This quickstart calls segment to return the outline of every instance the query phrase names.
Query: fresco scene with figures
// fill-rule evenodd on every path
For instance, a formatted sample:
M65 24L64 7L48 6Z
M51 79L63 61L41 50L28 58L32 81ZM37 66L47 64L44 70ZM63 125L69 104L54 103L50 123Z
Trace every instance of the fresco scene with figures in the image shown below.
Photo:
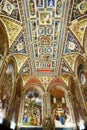
M41 125L42 121L41 122L42 118L41 116L42 110L42 104L41 95L35 90L33 90L31 91L25 95L25 101L24 105L25 103L24 107L23 120L23 125L26 125L24 124L29 125L37 125L37 126Z
M71 130L87 130L87 0L0 0L0 129L11 130L33 130L37 129L44 130L58 130L61 128Z

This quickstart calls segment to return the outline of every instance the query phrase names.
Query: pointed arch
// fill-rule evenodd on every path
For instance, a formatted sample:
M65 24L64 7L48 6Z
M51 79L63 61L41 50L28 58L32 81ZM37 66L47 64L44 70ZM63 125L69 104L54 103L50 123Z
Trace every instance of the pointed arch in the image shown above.
M14 72L15 76L15 78L18 72L17 69L17 64L15 59L14 56L10 56L7 60L7 66L10 64L12 64L14 68Z
M34 77L31 77L26 83L24 87L24 89L29 88L27 87L34 86L32 87L36 86L41 87L42 90L45 91L44 88L43 84L40 82L41 81Z
M78 71L81 71L78 69L81 69L81 65L83 68L84 64L84 57L80 55L78 55L75 61L75 65L74 72L75 77L78 81L79 76L78 78Z
M47 89L48 93L51 89L55 89L55 87L56 87L64 91L65 93L67 90L67 89L66 85L62 79L58 77L55 77L49 84Z

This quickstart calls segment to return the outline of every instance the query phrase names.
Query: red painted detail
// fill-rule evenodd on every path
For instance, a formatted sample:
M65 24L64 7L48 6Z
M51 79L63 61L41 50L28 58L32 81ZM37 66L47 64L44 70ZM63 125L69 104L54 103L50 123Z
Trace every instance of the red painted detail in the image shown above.
M51 85L55 83L57 83L63 85L65 84L64 81L63 81L59 78L58 77L54 79L50 82Z
M36 70L39 72L55 72L52 70L43 69L41 70Z
M35 78L30 78L32 79L29 79L25 85L26 86L30 84L35 84L42 85L40 81Z

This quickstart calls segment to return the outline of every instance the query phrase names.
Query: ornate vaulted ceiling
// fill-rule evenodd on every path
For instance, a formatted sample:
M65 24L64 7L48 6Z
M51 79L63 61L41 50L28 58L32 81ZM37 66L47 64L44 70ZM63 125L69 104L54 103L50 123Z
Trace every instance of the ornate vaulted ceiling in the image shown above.
M83 55L84 55L84 43L83 41L85 29L87 25L87 0L0 0L0 20L5 26L7 33L7 34L9 41L9 53L8 57L13 55L17 63L17 67L18 71L22 76L24 85L28 79L30 75L34 75L37 76L41 81L43 76L44 75L50 77L47 79L51 79L56 76L59 75L64 81L67 85L68 77L67 75L74 71L75 60L78 55L78 54ZM1 45L1 40L0 43Z
M60 63L60 59L62 48L64 36L65 30L66 19L68 11L68 9L66 11L66 5L67 7L68 8L68 3L60 0L54 1L56 0L49 1L51 0L46 1L38 0L35 1L29 0L23 2L23 8L25 16L26 21L25 21L28 40L28 47L29 47L32 66L32 70L34 74L40 74L38 73L49 74L53 74L57 75ZM62 42L61 40L62 37Z

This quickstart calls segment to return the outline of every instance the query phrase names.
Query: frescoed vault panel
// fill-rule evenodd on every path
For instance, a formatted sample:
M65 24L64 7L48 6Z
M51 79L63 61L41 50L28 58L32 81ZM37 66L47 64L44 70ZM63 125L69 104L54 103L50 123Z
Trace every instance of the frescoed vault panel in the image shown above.
M78 55L77 53L72 54L74 53L66 55L64 57L65 60L71 68L72 70L73 72L75 68L75 61Z
M18 55L18 53L21 54L27 54L26 46L25 41L24 34L22 33L17 40L14 45L12 49L11 50L11 54L17 53Z
M82 52L81 48L79 44L76 40L76 38L74 38L74 37L69 31L67 34L66 42L64 50L64 54L66 54L74 52L75 54L75 52L82 53Z
M15 54L14 57L17 63L17 68L18 72L19 72L22 66L23 66L27 59L27 56L19 54Z
M22 30L22 28L21 24L18 24L20 23L10 18L5 16L1 16L1 18L3 21L6 27L8 33L9 41L9 48L10 48L17 37Z
M44 73L49 72L54 73L58 67L59 62L58 59L60 55L59 50L61 44L59 44L60 34L63 30L62 29L63 25L62 17L65 17L63 13L64 11L64 6L66 5L64 1L58 0L46 0L48 1L40 0L27 0L25 1L24 2L24 12L25 12L27 16L26 15L27 21L26 26L28 30L26 30L30 33L28 33L29 41L29 46L31 49L31 55L32 61L35 61L31 64L33 64L33 71L36 72L40 73L42 72ZM61 27L61 32L60 30ZM28 10L25 10L26 9Z
M85 0L75 0L73 7L72 14L72 16L71 20L78 19L76 18L82 17L82 16L87 14L87 1Z
M85 29L87 25L87 16L82 19L80 19L72 21L72 26L71 24L70 29L76 37L80 43L83 48L83 40Z
M70 68L69 67L65 61L63 60L65 59L62 59L61 64L61 72L59 73L64 74L70 74L71 72Z
M18 0L2 0L1 4L0 7L1 5L0 12L1 10L0 14L1 13L10 17L16 20L20 21L20 13L18 4Z
M21 69L20 72L22 74L26 73L30 74L31 73L31 69L29 59L24 63L24 64Z

